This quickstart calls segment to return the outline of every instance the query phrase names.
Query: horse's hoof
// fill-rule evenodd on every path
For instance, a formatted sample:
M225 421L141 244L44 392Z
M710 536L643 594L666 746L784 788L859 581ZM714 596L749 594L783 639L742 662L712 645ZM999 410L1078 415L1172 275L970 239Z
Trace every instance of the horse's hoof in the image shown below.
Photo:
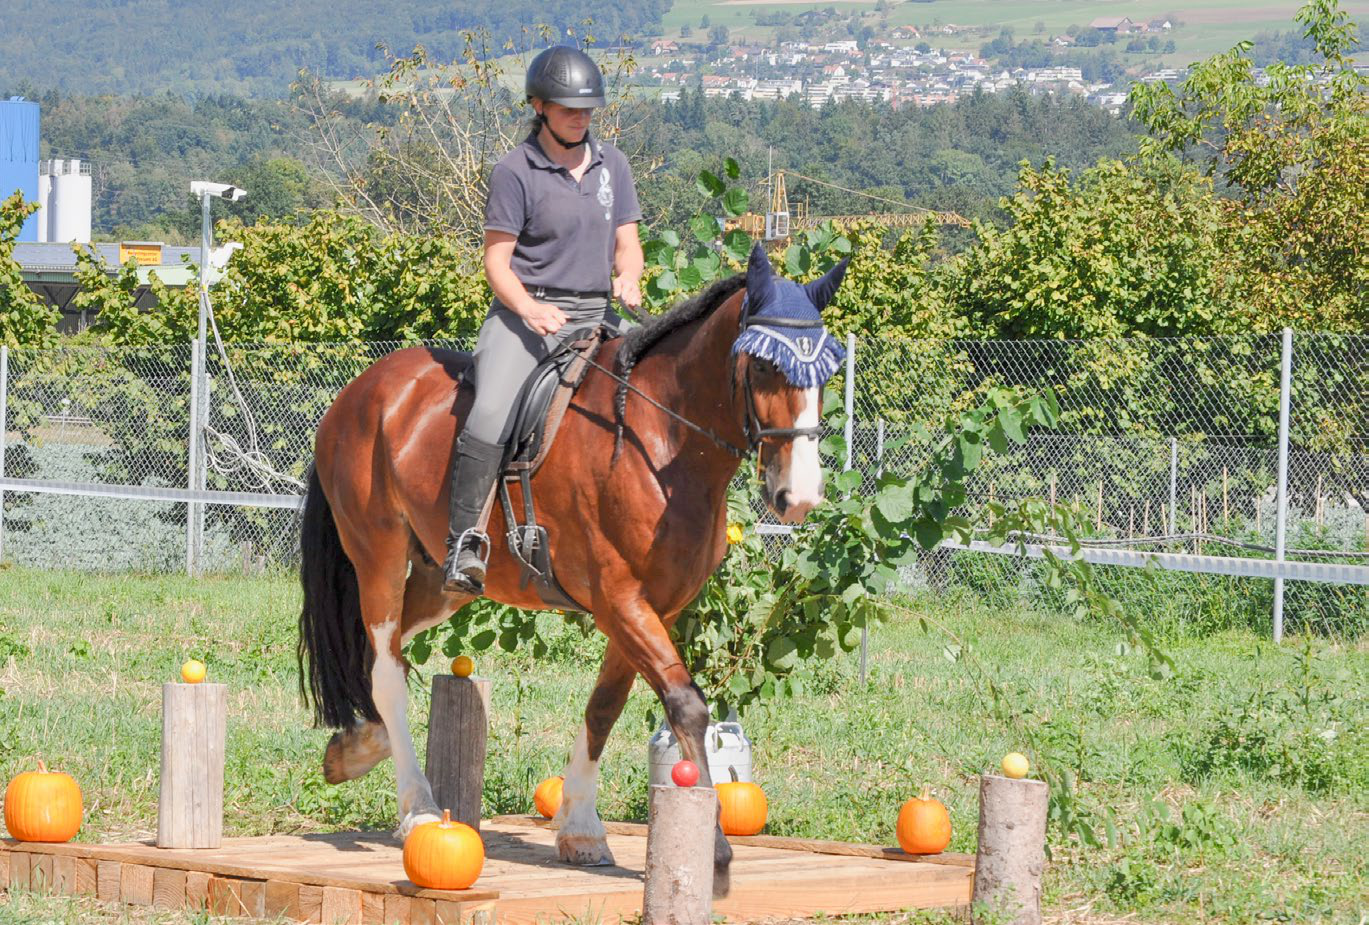
M557 846L560 859L566 863L579 866L612 866L616 863L608 846L606 837L589 835L568 835L562 831L557 838Z
M441 820L441 816L437 814L435 810L409 812L403 819L394 834L396 839L402 842L418 827L429 822L437 822Z
M347 730L337 732L330 739L326 747L323 763L324 778L330 784L338 784L361 777L390 754L389 740L384 727L381 723L366 723Z

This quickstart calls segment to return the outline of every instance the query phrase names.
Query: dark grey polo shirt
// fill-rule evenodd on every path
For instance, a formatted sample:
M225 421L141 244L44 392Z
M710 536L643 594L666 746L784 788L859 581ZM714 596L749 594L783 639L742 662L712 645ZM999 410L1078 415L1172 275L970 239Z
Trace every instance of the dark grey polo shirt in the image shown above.
M611 287L615 232L620 225L641 220L641 211L626 157L613 146L590 137L591 163L578 184L567 169L550 160L533 134L497 163L491 174L483 228L517 235L510 268L527 287L542 286L579 291L608 291Z

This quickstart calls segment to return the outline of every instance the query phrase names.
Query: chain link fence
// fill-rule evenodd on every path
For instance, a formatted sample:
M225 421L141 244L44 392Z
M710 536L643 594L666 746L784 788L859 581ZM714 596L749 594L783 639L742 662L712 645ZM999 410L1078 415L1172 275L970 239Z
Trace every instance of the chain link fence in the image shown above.
M34 567L153 571L186 570L251 573L293 567L296 551L295 510L319 418L348 381L400 343L230 345L207 350L200 459L191 461L193 345L123 348L9 349L0 372L4 559ZM911 471L928 451L928 436L950 414L973 407L990 388L1053 389L1061 407L1060 425L986 461L967 487L973 502L1045 497L1075 507L1091 544L1202 555L1273 558L1277 539L1282 340L1278 335L1223 338L1068 341L859 341L850 364L828 387L839 396L851 389L851 465L867 473ZM1299 335L1293 338L1288 404L1287 559L1369 565L1369 336ZM1126 603L1179 619L1268 625L1274 579L1172 573L1102 566L1108 589ZM1050 602L1035 564L1016 557L942 548L930 553L909 576L911 587L976 595L998 604ZM1356 635L1369 625L1369 591L1362 585L1291 581L1285 590L1288 629ZM214 492L251 493L250 503L223 503Z

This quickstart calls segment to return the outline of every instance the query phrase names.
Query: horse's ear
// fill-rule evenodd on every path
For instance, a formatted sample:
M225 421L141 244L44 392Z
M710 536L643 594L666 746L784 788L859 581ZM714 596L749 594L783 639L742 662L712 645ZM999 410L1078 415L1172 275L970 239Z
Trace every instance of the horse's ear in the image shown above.
M774 273L768 258L761 243L757 242L753 247L748 263L746 279L746 289L753 305L758 306L765 302L773 284Z
M846 256L820 278L804 285L805 290L815 307L820 311L826 307L839 287L847 268L850 258Z

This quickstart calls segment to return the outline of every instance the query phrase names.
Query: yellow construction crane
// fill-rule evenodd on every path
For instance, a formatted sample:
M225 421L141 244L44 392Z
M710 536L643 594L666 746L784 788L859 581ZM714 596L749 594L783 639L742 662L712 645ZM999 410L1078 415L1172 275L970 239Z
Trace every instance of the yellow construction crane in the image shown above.
M806 203L799 203L797 210L791 209L787 194L785 170L772 172L768 185L767 210L764 216L748 213L728 223L728 228L739 227L754 237L762 237L766 241L776 241L788 239L795 230L807 230L817 227L826 221L849 224L861 221L871 221L893 228L919 227L930 217L942 225L969 226L970 222L959 214L921 208L790 171L797 178L853 195L898 207L907 211L894 211L824 215L810 215Z

